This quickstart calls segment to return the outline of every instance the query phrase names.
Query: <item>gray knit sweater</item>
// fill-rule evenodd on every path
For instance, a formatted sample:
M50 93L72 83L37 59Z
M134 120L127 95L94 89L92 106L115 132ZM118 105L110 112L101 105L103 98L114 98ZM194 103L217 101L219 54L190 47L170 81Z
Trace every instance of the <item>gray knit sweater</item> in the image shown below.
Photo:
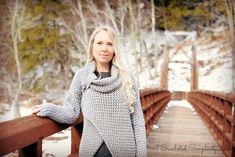
M113 157L147 157L146 140L146 135L143 114L140 103L138 88L134 80L133 83L133 90L134 94L137 99L134 105L135 109L133 113L130 113L128 106L125 100L125 97L121 88L122 83L119 77L117 68L113 65L111 68L111 76L100 80L99 81L94 73L96 68L95 66L95 62L90 62L86 67L75 74L68 93L65 98L63 106L59 106L49 103L42 104L41 108L42 116L46 116L60 123L73 123L78 118L81 111L83 112L84 120L84 125L82 137L80 145L79 156L84 157L92 157L96 152L104 140Z

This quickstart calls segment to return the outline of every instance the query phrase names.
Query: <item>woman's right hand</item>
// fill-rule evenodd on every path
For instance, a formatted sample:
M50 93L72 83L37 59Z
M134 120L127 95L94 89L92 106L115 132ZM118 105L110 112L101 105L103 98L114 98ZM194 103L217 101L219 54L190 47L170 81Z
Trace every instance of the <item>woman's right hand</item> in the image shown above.
M41 105L36 105L32 107L32 114L36 114L38 116L42 117L41 110Z

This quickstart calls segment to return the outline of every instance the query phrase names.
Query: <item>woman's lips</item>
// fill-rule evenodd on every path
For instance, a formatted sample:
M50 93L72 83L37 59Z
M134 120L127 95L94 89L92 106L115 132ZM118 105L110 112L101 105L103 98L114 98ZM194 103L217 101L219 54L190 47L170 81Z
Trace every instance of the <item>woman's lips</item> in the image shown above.
M108 57L110 55L106 54L100 54L101 57Z

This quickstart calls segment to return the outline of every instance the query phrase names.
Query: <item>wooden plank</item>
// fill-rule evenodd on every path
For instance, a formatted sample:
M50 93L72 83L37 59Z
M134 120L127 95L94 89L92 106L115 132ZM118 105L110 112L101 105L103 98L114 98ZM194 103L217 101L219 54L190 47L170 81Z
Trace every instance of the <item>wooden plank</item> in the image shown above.
M167 105L169 106L160 119L156 124L160 128L153 128L151 132L148 137L148 157L153 157L157 156L166 157L197 157L201 156L212 157L224 157L224 155L208 129L200 118L195 112L195 111L189 108L192 106L185 107L174 105L176 106Z

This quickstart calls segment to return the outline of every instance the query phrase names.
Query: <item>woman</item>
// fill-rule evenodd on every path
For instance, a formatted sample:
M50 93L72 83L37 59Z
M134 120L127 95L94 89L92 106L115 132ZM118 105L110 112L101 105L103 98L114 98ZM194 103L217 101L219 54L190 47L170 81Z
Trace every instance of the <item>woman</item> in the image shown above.
M33 108L33 112L38 116L44 117L46 116L60 123L73 123L78 118L81 111L83 112L84 120L84 125L82 137L80 145L79 156L83 157L87 156L104 157L108 156L119 157L143 157L147 156L146 145L146 135L143 114L140 103L138 88L134 80L121 65L120 60L120 55L117 49L117 40L114 32L109 26L104 26L96 29L93 33L89 42L88 49L88 62L86 66L75 74L68 93L65 98L63 106L59 106L49 103L38 105Z

